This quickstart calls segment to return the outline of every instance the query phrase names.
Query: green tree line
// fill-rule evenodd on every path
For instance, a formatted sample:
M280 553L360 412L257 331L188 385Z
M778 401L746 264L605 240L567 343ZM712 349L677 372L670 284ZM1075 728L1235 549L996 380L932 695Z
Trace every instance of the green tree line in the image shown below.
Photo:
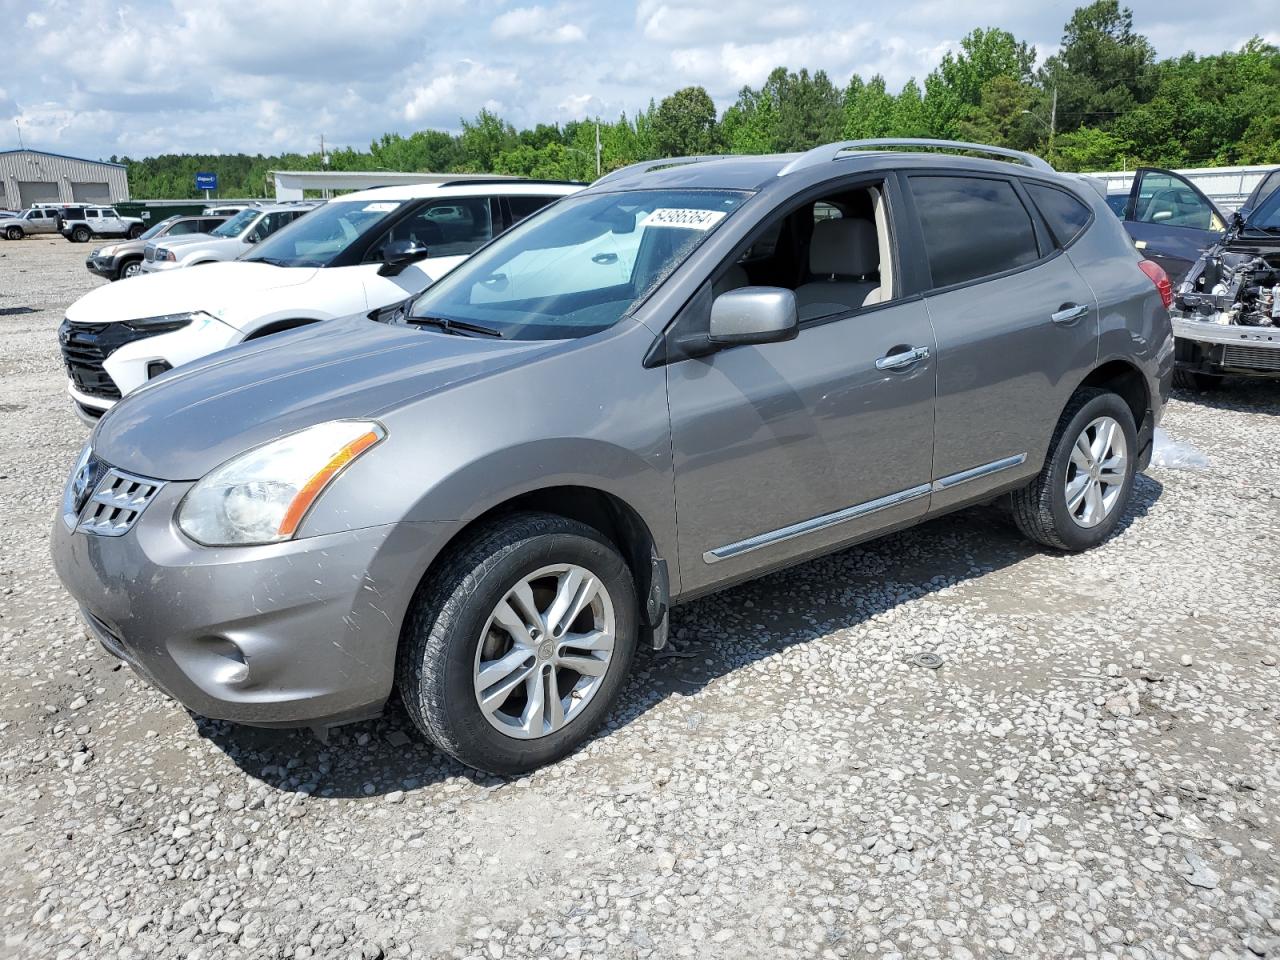
M518 129L487 109L462 123L459 133L433 129L383 135L365 150L346 148L327 153L329 170L481 172L588 181L595 178L597 129L603 172L641 160L678 155L801 151L828 141L877 137L931 137L975 141L1037 152L1063 170L1104 170L1145 164L1174 167L1280 162L1280 49L1256 36L1236 51L1158 59L1149 40L1135 30L1132 12L1114 0L1098 0L1075 11L1064 27L1060 50L1037 67L1036 49L1000 28L976 28L921 81L912 78L895 94L880 75L853 75L840 87L824 72L778 66L758 89L746 85L722 114L703 87L684 87L634 115ZM222 196L270 195L270 169L321 169L320 154L277 155L166 155L139 160L125 157L133 195L142 198L195 198L194 176L197 171L217 171Z

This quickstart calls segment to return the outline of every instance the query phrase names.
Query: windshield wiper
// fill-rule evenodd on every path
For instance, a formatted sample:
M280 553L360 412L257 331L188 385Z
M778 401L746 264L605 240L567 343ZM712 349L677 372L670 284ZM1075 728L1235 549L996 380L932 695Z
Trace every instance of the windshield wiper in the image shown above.
M473 333L496 338L504 338L505 334L502 330L468 321L436 316L406 316L404 322L411 325L434 326L446 332L461 335L465 333Z

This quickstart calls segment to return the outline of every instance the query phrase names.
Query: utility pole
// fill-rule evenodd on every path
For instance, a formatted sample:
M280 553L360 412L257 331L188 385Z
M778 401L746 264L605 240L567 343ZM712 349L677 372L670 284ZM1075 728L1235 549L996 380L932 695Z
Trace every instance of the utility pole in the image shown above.
M328 164L328 160L325 149L324 133L320 134L320 149L322 170L327 169ZM323 191L323 198L328 199L330 195L329 189L326 187Z
M601 175L601 158L602 150L600 138L600 127L598 121L595 125L595 148L596 174L597 180Z
M17 127L20 149L25 150L21 129L20 120L15 118L14 122L16 127Z
M1053 156L1053 147L1056 124L1057 88L1055 84L1052 93L1051 114L1050 119L1049 132L1048 153L1051 160Z

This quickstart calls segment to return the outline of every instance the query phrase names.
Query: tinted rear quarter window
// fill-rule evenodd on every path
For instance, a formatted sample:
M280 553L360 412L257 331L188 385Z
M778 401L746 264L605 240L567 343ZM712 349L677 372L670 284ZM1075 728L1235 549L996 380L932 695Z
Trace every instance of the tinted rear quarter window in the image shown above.
M945 287L1000 273L1035 262L1040 256L1031 217L1011 184L1004 180L973 177L915 176L909 180L918 211L934 287Z
M546 206L559 197L551 196L508 196L507 201L510 209L512 226Z
M1088 224L1091 218L1091 210L1087 205L1067 192L1050 186L1030 183L1023 183L1029 194L1047 223L1057 245L1063 248L1071 243Z

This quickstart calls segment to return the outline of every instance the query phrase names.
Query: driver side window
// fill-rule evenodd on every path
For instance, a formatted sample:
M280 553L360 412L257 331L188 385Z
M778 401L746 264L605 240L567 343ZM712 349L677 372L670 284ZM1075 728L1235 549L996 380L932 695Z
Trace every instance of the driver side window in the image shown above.
M744 286L773 286L794 290L801 322L847 313L892 299L891 261L887 215L882 184L866 185L825 196L780 215L756 232L750 246L733 262L725 265L714 275L712 290L714 297Z
M398 241L413 241L418 245L427 247L430 258L469 255L493 237L493 218L489 198L449 197L427 203L394 225L371 246L365 258L366 262L383 261L386 245Z
M1198 195L1183 182L1166 174L1148 173L1143 178L1136 203L1134 219L1139 222L1196 228L1205 230L1214 229L1214 211Z

